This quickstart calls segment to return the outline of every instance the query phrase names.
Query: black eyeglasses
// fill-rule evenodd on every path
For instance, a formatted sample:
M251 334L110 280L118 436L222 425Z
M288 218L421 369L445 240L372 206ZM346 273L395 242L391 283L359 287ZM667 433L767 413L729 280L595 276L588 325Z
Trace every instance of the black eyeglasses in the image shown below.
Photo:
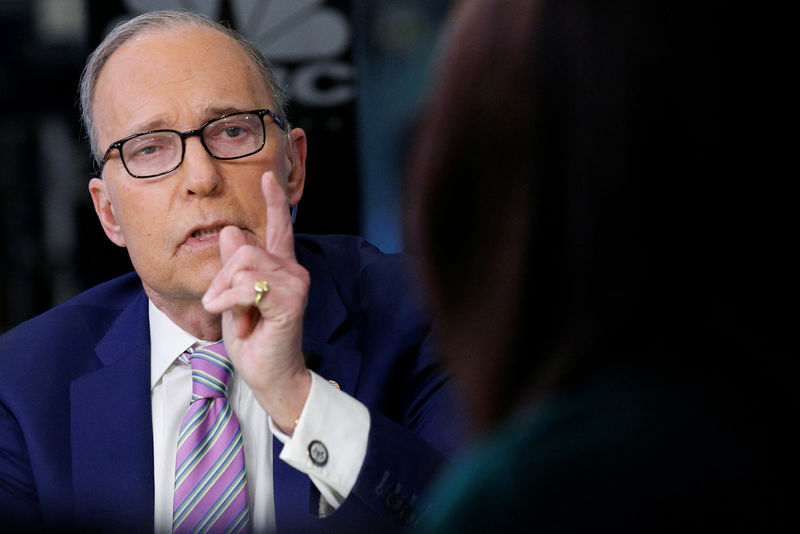
M150 178L169 173L178 168L183 161L185 152L185 140L192 136L200 136L201 144L211 157L221 160L229 160L241 158L257 153L264 147L266 137L265 132L264 116L268 115L282 131L286 130L284 123L268 109L262 109L227 114L204 123L200 128L183 132L167 129L153 130L132 135L111 144L105 153L99 169L94 175L99 177L105 164L113 150L118 150L125 170L134 178Z

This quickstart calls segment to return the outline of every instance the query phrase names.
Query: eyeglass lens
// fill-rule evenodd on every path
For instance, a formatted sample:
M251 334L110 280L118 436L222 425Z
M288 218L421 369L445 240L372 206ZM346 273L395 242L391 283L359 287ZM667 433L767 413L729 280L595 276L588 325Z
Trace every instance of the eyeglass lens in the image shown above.
M255 114L242 113L233 115L208 123L202 130L203 141L208 152L216 158L227 159L242 157L260 150L264 142L264 129L261 118ZM140 176L150 176L168 172L180 164L183 153L183 143L179 133L172 131L157 131L140 135L127 140L122 146L122 159L130 174Z

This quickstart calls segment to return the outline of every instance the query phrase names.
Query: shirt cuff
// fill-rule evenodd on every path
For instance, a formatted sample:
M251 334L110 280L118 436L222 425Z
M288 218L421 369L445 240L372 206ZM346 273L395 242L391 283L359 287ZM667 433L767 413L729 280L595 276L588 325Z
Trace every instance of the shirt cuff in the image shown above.
M326 380L312 371L312 383L308 397L292 436L288 436L279 430L270 417L269 422L270 430L284 445L279 458L296 469L307 474L330 506L337 508L349 494L354 486L365 457L370 425L369 410L359 401L335 387Z

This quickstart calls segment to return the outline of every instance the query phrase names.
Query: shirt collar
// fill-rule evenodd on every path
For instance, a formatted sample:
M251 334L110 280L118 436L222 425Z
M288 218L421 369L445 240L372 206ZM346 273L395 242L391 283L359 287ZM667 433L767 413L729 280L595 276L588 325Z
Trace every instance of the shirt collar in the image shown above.
M149 318L151 349L151 390L175 361L177 357L196 344L206 344L185 331L176 324L164 313L155 306L150 300L148 312Z

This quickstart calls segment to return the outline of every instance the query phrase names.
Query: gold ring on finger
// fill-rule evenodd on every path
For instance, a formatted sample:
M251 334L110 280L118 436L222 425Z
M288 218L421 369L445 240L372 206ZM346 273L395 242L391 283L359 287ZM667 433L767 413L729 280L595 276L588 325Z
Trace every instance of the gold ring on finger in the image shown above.
M266 293L268 292L269 288L268 283L264 280L259 280L254 283L255 296L254 299L254 306L258 306Z

